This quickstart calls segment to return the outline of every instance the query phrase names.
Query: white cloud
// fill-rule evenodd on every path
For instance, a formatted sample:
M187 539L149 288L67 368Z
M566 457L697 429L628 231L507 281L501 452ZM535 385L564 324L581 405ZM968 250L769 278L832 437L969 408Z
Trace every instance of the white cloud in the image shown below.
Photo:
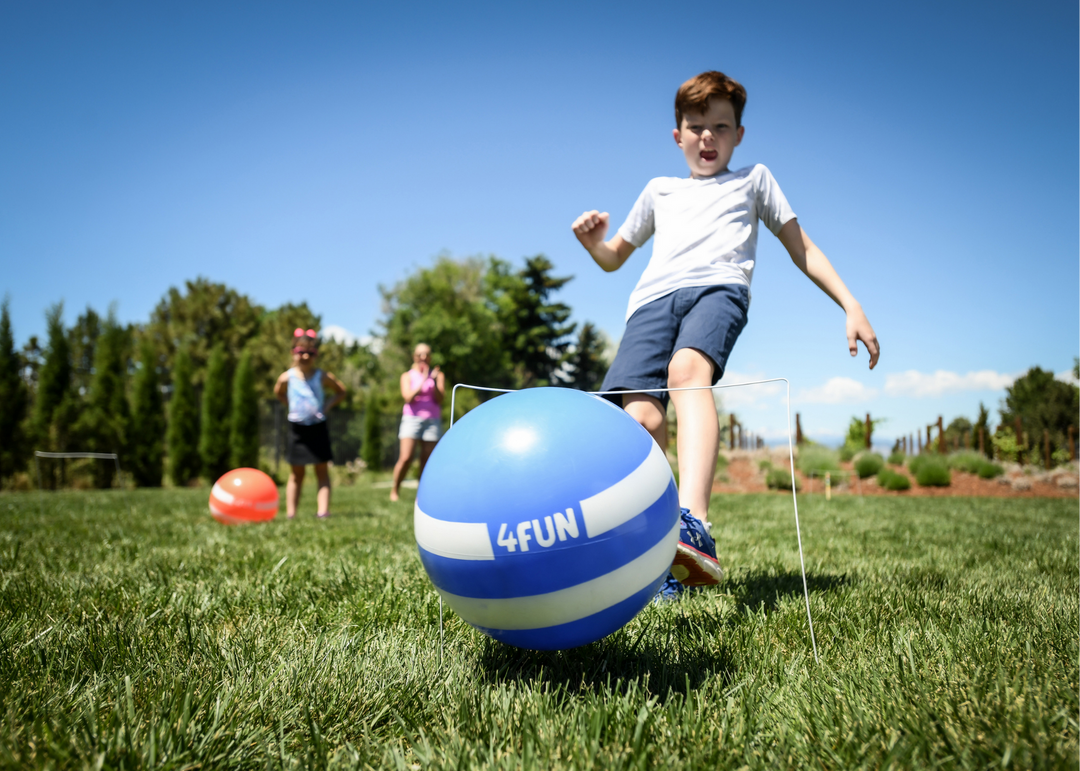
M723 378L717 385L727 386L732 385L737 387L720 388L713 390L714 396L726 411L762 406L763 402L774 403L777 396L782 397L786 389L784 382L773 382L755 385L742 385L738 384L767 379L765 375L758 373L749 373L730 371L725 372Z
M364 346L370 346L375 339L370 336L358 336L346 329L337 325L326 325L321 331L321 335L326 339L333 340L345 346L350 346L358 342ZM378 351L378 347L374 348L376 354Z
M1074 375L1071 368L1055 374L1055 379L1076 386L1080 386L1080 383Z
M824 385L808 389L801 389L793 398L793 402L812 404L843 404L870 400L878 395L878 391L850 378L842 377L832 377Z
M884 390L887 395L895 397L930 398L939 397L945 394L969 391L999 391L1011 385L1015 381L1016 375L1004 374L989 370L970 372L964 375L939 369L932 374L922 373L916 370L887 375Z

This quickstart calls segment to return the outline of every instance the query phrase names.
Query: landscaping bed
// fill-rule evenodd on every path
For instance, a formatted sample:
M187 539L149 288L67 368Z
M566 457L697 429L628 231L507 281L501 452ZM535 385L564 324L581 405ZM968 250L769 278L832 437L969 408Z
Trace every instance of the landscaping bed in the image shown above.
M1016 498L1079 498L1076 472L1063 469L1050 474L1042 473L1029 475L1013 467L1004 475L995 479L982 479L975 474L953 469L951 475L951 484L944 487L925 487L918 485L905 467L889 466L893 470L912 479L911 489L900 491L884 490L873 476L860 480L856 478L851 461L839 464L849 482L833 479L832 495L860 494L864 495L945 497L958 496ZM789 468L787 454L762 450L725 452L729 465L713 486L713 493L746 493L771 492L766 484L766 474L758 467L762 461L768 460L777 468ZM798 470L796 474L802 495L824 493L824 481L820 476L810 479ZM790 490L772 490L782 494L790 494Z

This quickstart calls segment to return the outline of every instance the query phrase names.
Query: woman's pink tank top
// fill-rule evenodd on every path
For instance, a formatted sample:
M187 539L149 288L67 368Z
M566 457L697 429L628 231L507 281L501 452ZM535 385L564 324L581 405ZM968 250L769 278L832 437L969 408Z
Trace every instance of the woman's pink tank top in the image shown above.
M404 405L404 414L425 419L441 419L441 407L434 399L432 395L436 387L435 379L427 376L420 391L413 401ZM423 377L416 369L409 369L410 388L416 388Z

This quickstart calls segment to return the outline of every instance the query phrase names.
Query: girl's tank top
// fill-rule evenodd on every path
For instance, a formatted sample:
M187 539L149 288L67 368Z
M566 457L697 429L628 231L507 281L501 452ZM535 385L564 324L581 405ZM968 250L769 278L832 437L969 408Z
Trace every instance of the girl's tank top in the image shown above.
M414 416L426 419L441 419L441 407L434 399L432 395L436 388L435 379L429 376L424 381L420 391L412 402L406 403L403 411L405 415ZM415 389L424 377L421 373L414 369L409 369L410 387Z
M311 425L325 421L326 417L322 412L325 400L322 382L323 374L319 368L313 372L310 378L306 379L298 368L294 367L289 370L288 391L288 418L290 422L306 425Z

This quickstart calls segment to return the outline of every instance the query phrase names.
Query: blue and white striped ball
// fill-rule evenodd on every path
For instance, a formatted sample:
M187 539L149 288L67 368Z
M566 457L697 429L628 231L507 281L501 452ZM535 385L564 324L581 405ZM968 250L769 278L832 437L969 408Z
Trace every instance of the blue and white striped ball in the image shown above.
M513 646L537 650L567 649L593 642L621 628L650 601L672 565L679 531L679 504L673 474L662 450L636 421L605 399L570 389L536 388L497 396L464 415L439 442L424 469L414 513L415 534L424 567L443 600L469 624L493 638Z

